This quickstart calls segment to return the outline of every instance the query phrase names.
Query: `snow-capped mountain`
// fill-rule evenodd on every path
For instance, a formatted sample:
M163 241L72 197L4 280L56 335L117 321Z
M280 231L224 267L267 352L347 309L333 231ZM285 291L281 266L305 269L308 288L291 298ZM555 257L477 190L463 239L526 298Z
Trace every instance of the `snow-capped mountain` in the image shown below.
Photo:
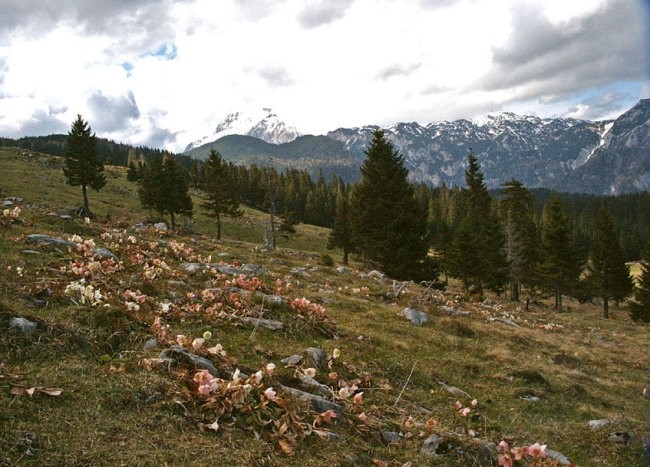
M522 116L507 112L488 114L475 119L437 122L424 125L417 123L399 123L383 129L388 137L403 156L412 180L438 185L442 184L463 186L468 150L472 150L480 162L488 187L497 188L514 177L529 187L541 187L573 192L600 194L616 194L650 188L650 99L645 99L614 121L593 122L569 118L541 118L534 116ZM225 158L239 163L268 161L271 156L283 166L293 166L299 159L301 168L316 168L325 172L334 172L350 180L358 179L360 173L356 169L364 159L364 151L378 126L369 125L357 128L341 128L320 137L302 137L281 145L260 145L252 138L247 141L230 137L222 138L186 152L194 157L204 158L211 148L218 150ZM250 130L239 134L254 135Z
M191 143L186 147L184 152L187 153L193 149L208 143L213 142L227 135L245 135L255 137L272 144L280 144L292 141L300 135L297 129L287 125L279 119L277 115L269 108L262 108L248 112L238 112L232 113L226 116L223 121L218 124L212 134L205 136Z

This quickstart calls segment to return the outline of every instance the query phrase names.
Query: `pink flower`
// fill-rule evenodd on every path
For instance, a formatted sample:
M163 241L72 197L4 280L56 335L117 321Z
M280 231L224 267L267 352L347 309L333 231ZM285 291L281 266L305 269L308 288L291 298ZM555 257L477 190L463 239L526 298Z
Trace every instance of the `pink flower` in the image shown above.
M355 404L362 404L363 402L363 392L358 392L360 393L355 394L353 398Z
M498 465L506 467L512 467L513 465L513 461L511 457L507 454L502 454L501 456L500 454L498 461Z
M472 410L468 407L465 407L459 411L459 414L464 417L466 417L471 411Z
M515 460L520 460L524 458L528 455L528 449L530 449L526 446L522 446L524 447L516 447L512 449L511 450L512 454L514 454Z
M498 445L498 449L505 452L509 451L509 444L504 440L502 440Z
M459 410L462 409L463 405L462 404L458 399L455 404L454 403L455 408Z
M264 391L264 395L268 400L273 401L277 399L276 392L272 389L274 388L269 387Z
M478 402L477 399L473 399L471 402L471 404L473 407L477 406Z
M276 367L276 365L272 363L268 363L266 366L265 371L270 377L273 373Z
M533 457L541 457L546 456L546 445L541 445L538 443L536 443L528 447L528 454Z
M331 409L328 410L320 414L319 416L323 418L324 421L329 423L331 420L337 418L337 416L335 412Z
M365 412L362 412L362 413L358 415L359 420L362 420L360 421L365 422L367 420L367 416Z

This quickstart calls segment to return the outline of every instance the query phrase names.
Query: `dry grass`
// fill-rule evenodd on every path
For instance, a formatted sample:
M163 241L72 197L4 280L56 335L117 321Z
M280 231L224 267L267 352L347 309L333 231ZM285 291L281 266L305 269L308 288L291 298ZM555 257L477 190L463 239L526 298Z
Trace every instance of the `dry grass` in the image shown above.
M347 275L321 265L327 230L302 225L294 238L280 240L277 252L261 251L263 214L248 209L242 219L225 223L223 243L215 245L211 220L197 213L192 234L133 233L131 227L147 216L138 206L135 186L126 182L122 168L109 168L109 185L98 194L91 193L91 208L100 216L88 227L78 219L64 221L47 215L50 211L62 212L79 203L80 190L64 185L58 159L39 155L24 157L19 151L0 150L3 195L23 197L21 222L0 227L0 362L4 365L0 379L0 465L371 465L376 458L390 465L476 465L479 440L498 442L505 437L515 444L542 442L580 465L643 465L641 436L647 433L648 400L641 396L648 383L648 327L630 323L625 307L614 308L611 320L603 320L601 309L569 300L570 313L553 314L549 301L527 313L506 300L491 309L457 295L454 285L448 293L428 292L413 284L397 301L384 298L392 282L359 276L356 264ZM276 444L228 423L217 433L200 429L201 423L212 422L181 368L145 369L142 359L156 357L161 349L145 351L142 344L154 335L151 329L157 301L183 301L186 294L215 284L208 274L189 275L178 271L179 257L165 256L171 270L156 281L144 281L124 250L116 251L127 266L115 275L97 277L95 283L108 290L142 287L152 302L139 313L127 312L116 295L111 310L73 305L61 290L72 279L58 270L79 255L66 250L37 247L25 243L25 234L40 233L66 237L76 233L106 246L100 234L122 228L142 242L178 240L201 254L228 262L257 263L268 271L260 277L270 287L276 278L293 283L287 298L302 296L325 305L338 330L336 340L298 322L286 307L268 313L268 317L285 321L286 330L278 333L200 314L168 317L169 333L197 337L209 329L241 368L256 370L272 360L279 367L270 384L292 381L294 369L282 368L278 360L311 346L342 352L333 369L343 375L368 375L363 407L370 421L361 424L350 405L347 416L331 428L342 437L328 442L313 435L296 443L292 457L282 454ZM429 433L424 424L431 417L439 422L434 432L447 437L447 447L434 461L420 455L420 445ZM470 418L459 417L453 405L458 398L442 389L438 380L459 387L479 402ZM407 304L429 313L430 322L418 328L398 314ZM9 317L22 316L39 324L30 336L8 327ZM61 396L11 394L14 388L41 387L63 389ZM611 431L629 431L635 435L627 445L606 442ZM589 431L587 421L602 418L614 419L614 425L599 431ZM390 446L380 442L380 431L401 432L402 440ZM447 316L441 304L471 312L469 316ZM46 298L48 306L37 308L25 298L37 296ZM487 320L491 316L514 320L520 327ZM291 274L293 267L308 267L308 276ZM327 370L320 370L316 378L327 384ZM537 404L524 399L528 395L541 398ZM39 250L39 255L22 253L27 248ZM310 424L312 415L300 412ZM466 435L470 428L477 438Z

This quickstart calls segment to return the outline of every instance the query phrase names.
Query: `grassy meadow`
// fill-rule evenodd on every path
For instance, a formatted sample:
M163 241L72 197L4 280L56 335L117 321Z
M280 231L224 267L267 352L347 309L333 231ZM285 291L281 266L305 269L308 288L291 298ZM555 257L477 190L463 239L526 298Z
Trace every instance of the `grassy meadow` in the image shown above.
M486 302L464 296L455 281L444 292L409 283L395 296L401 284L370 274L357 262L342 270L339 251L326 250L328 230L302 224L291 238L278 236L276 251L263 249L265 214L247 208L239 220L224 220L221 243L214 242L215 225L199 208L199 194L194 192L195 215L186 231L162 232L151 227L133 228L149 216L138 204L137 185L126 181L126 168L106 167L108 183L100 192L89 191L90 207L96 216L88 225L83 219L59 217L81 203L81 188L67 186L61 170L63 159L0 147L0 198L19 197L20 217L0 222L0 465L370 465L401 466L440 465L497 465L499 441L506 440L511 447L541 443L581 466L644 466L643 436L650 436L649 398L643 396L650 377L650 327L631 323L624 303L610 310L612 319L603 319L601 308L567 299L568 313L554 314L550 297L543 297L526 312L521 304L491 295ZM334 418L292 397L280 386L297 387L305 373L330 390L325 398L337 402L343 413ZM231 376L213 384L209 394L201 394L198 370L187 360L162 358L161 352L179 344ZM75 248L28 243L29 233L74 240ZM232 276L215 270L214 264L238 268L251 263L263 269L246 276ZM400 314L406 306L428 313L429 321L416 327ZM421 452L422 443L433 434L441 441L434 457ZM262 318L282 323L282 331L272 331L245 319ZM328 355L320 367L304 351L310 347L324 349ZM560 465L548 457L516 461L515 465ZM93 257L91 247L107 247L118 260ZM85 296L72 286L82 280L101 296ZM37 325L31 332L22 331L13 319L20 316ZM295 354L304 356L303 362L285 366L280 360ZM237 369L259 379L236 384ZM602 429L589 429L589 420L609 420ZM189 262L206 266L190 273L180 265ZM322 264L325 252L334 258L334 267ZM452 394L440 382L464 391L466 395Z

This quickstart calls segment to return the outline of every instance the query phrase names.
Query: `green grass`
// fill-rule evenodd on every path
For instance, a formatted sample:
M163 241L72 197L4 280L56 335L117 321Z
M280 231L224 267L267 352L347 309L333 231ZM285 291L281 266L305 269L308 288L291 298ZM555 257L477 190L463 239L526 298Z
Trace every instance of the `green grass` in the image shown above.
M647 430L648 401L641 394L648 381L648 326L631 324L624 306L612 309L612 320L603 320L601 309L567 299L571 312L554 315L549 301L527 313L517 304L502 300L500 311L490 310L460 296L454 282L447 293L431 292L412 284L396 302L384 298L393 281L359 277L357 263L347 275L335 272L341 255L326 249L327 230L301 224L292 238L279 238L276 252L262 250L264 214L247 208L242 219L225 219L222 243L214 243L214 223L197 209L191 233L134 232L132 226L148 217L139 206L135 186L125 180L125 169L108 167L108 184L100 193L90 192L90 208L99 216L88 226L79 219L64 220L47 215L80 205L81 189L64 185L60 159L39 155L23 156L19 150L0 149L1 195L22 197L20 222L0 224L0 456L0 465L372 465L376 459L391 465L477 465L481 441L510 440L511 444L543 443L581 465L643 465L641 438ZM209 345L221 343L229 356L211 359L221 368L254 371L273 361L279 368L263 384L274 387L294 381L294 368L283 368L279 360L312 346L341 351L341 357L331 363L340 384L358 379L364 393L363 407L344 401L347 415L335 425L325 426L342 437L328 442L314 434L294 442L292 456L284 455L268 428L259 440L248 428L248 413L238 413L236 421L223 416L218 433L204 428L215 420L214 409L204 406L188 367L160 365L149 369L145 362L176 341L176 334L199 338L207 329L214 333ZM336 337L319 331L286 306L264 312L264 316L284 322L285 331L275 332L242 324L231 311L223 315L181 311L189 293L226 285L226 279L207 272L188 275L177 267L185 258L170 251L171 239L216 262L257 263L268 271L260 277L269 293L278 279L292 288L278 292L288 300L301 296L326 305L327 315L336 325ZM31 232L67 237L76 234L113 250L123 262L123 269L114 273L95 273L87 279L102 290L112 308L76 306L63 292L75 275L60 270L74 260L86 260L78 252L27 244L24 237ZM420 455L420 446L429 432L424 424L431 417L439 422L434 432L447 439L447 447L434 461ZM160 311L159 302L174 302L174 311L162 317L169 328L160 348L145 352L143 343L157 334L151 326ZM469 418L458 417L454 404L458 398L440 388L439 379L464 390L479 402ZM171 267L150 280L131 257L139 251L161 258ZM430 322L417 328L397 314L407 305L429 312ZM138 312L126 310L122 291L140 289L149 296ZM31 336L7 327L10 317L22 316L39 324ZM62 388L61 396L11 394L30 387ZM627 446L606 442L612 431L628 431L636 435ZM516 328L487 320L488 311L493 315L510 314L522 327ZM314 422L314 415L290 403L289 410L307 426ZM602 418L616 420L610 428L590 432L587 421ZM402 432L402 441L388 446L380 441L380 431ZM450 317L441 312L440 304L471 311L470 317ZM243 309L259 314L260 301L242 296ZM321 253L333 255L335 267L321 266ZM48 301L46 307L36 308L26 298L41 297ZM328 368L321 368L315 378L329 385ZM308 267L309 277L291 274L293 267ZM550 330L531 326L535 322L562 326ZM539 404L520 399L525 394L540 397ZM356 417L361 409L369 416L365 424ZM134 235L138 245L129 244L127 236ZM23 253L25 249L38 250L38 255Z

